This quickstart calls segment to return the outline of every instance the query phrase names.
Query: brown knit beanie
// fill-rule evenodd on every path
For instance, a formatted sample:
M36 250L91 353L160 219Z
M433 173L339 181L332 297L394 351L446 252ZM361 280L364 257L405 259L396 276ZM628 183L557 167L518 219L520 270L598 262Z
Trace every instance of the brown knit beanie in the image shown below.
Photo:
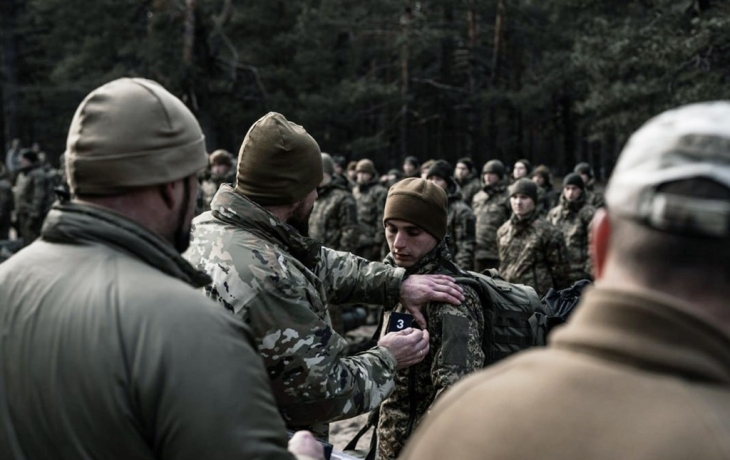
M356 168L356 172L363 172L368 173L376 177L377 172L372 161L368 159L364 159L359 161L358 162Z
M440 242L446 234L448 199L444 190L432 182L419 178L408 178L398 182L391 187L388 193L384 212L383 225L390 219L395 219L407 221L431 234Z
M75 195L105 195L122 193L129 188L162 184L184 178L196 173L205 167L208 161L202 130L193 114L180 100L154 81L138 78L121 78L108 83L94 90L82 101L73 118L69 129L65 159L70 188Z
M537 184L530 179L522 178L518 180L509 188L510 196L511 197L518 194L526 195L532 199L534 203L537 203L538 190L537 189Z
M323 174L321 153L317 143L302 126L289 122L282 114L270 112L253 124L246 135L240 149L236 185L236 190L253 201L263 206L291 205L303 199L322 182Z

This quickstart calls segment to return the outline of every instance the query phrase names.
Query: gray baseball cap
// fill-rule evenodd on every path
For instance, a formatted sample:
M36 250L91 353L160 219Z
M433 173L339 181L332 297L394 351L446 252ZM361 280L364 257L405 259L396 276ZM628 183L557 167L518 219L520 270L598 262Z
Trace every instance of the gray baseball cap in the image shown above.
M730 201L703 199L659 192L659 187L670 182L695 178L708 178L730 189L730 101L716 101L683 106L663 113L651 119L632 135L622 152L607 187L605 197L607 206L611 213L637 220L650 227L669 232L722 238L730 236Z

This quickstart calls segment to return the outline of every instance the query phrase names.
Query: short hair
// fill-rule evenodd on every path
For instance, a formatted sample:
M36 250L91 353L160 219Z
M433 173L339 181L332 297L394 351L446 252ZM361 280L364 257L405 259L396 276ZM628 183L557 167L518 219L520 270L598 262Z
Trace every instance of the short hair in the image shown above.
M671 233L652 228L632 219L613 214L608 210L611 227L609 248L618 265L630 271L631 275L647 287L662 291L674 289L687 290L705 287L716 294L723 293L730 293L730 236L719 238ZM660 187L658 191L681 196L720 200L730 200L730 190L714 180L703 178L695 178L668 183Z

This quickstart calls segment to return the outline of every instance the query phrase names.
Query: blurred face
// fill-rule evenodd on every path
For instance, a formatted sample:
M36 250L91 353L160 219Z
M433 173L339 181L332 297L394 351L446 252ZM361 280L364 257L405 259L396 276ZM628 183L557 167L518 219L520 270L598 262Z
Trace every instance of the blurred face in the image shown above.
M513 213L518 216L522 217L527 215L534 210L535 204L533 200L529 196L521 194L515 194L510 198L510 202Z
M412 163L408 162L404 162L402 168L404 172L408 177L416 172L416 168Z
M514 164L513 173L513 178L518 179L526 176L527 174L527 170L524 164L518 162Z
M229 173L230 169L231 169L228 165L220 164L215 164L211 166L211 173L216 176L221 177L222 177Z
M365 172L357 172L357 183L360 184L365 184L371 181L373 176L369 173Z
M432 182L440 187L444 190L447 190L448 185L447 181L437 176L431 176L428 180Z
M357 177L357 173L356 170L352 169L347 171L347 175L350 180L355 181L356 181Z
M454 176L455 178L460 180L464 179L468 177L470 173L470 171L469 167L465 164L460 162L456 166L454 172Z
M538 186L543 187L545 186L545 181L542 175L541 174L537 174L532 177L532 180L538 184Z
M498 183L500 179L499 175L495 173L485 173L483 177L484 177L484 180L485 184L489 185L493 185Z
M334 168L334 174L338 175L342 175L343 173L343 167L335 163Z
M578 187L574 185L566 185L563 190L563 193L566 200L570 202L577 200L581 196L582 190Z
M420 177L425 180L428 180L428 172L429 168L425 168L421 170L421 173Z
M436 246L438 242L435 237L422 229L406 221L395 219L389 219L385 225L385 235L391 253L397 266L407 268L414 266L417 263Z
M582 179L584 184L588 184L589 180L590 182L590 178L587 174L581 173L579 174L581 178Z

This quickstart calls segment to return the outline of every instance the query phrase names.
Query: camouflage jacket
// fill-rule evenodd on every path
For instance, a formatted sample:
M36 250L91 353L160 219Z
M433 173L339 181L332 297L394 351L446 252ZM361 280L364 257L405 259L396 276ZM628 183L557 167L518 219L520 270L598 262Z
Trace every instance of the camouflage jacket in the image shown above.
M498 238L500 265L499 272L502 277L511 283L524 284L534 287L539 296L544 295L549 288L562 289L569 286L568 275L569 267L566 255L565 243L560 231L535 212L521 219L515 214L498 230Z
M449 192L448 200L447 221L447 233L449 236L449 249L456 263L464 270L472 270L473 268L475 245L476 247L475 230L475 217L470 207L463 201L462 196L457 186L454 185L454 189Z
M605 207L604 195L603 192L595 189L595 180L591 179L585 188L586 196L586 202L592 206L596 209L600 208Z
M474 196L472 208L476 218L476 244L475 259L499 259L499 253L497 239L497 231L509 218L511 214L511 210L506 183L501 183L495 186L484 186L482 190Z
M484 314L477 294L471 287L464 287L465 301L459 306L442 303L430 303L423 310L430 336L430 352L422 362L396 372L395 389L391 395L381 406L377 430L379 456L381 460L396 459L410 435L430 409L435 400L450 386L466 375L482 368L484 361L482 342L484 327ZM443 241L416 265L408 269L408 273L419 274L449 273L443 261L451 257ZM406 309L398 303L393 311L405 313ZM387 325L390 313L385 312L382 324ZM389 254L385 263L395 264Z
M318 189L318 197L314 205L309 221L309 237L316 240L325 246L336 250L354 253L357 248L359 232L355 199L347 188L332 181L328 184Z
M482 189L482 183L480 177L471 176L462 182L457 180L458 185L459 185L464 202L469 206L471 206L473 202L473 199L478 192Z
M193 239L185 257L196 267L208 273L214 282L205 290L210 297L240 317L250 326L269 376L278 406L290 429L309 429L321 436L326 434L326 422L347 418L372 410L392 392L396 361L388 350L379 346L351 357L346 356L347 342L332 330L327 303L344 304L354 303L395 304L405 271L324 247L305 237L264 209L238 193L225 183L213 199L211 210L194 219Z
M357 215L360 228L360 232L358 246L358 254L363 256L372 260L378 260L382 259L381 251L385 240L382 219L383 219L385 203L387 195L387 190L374 179L374 180L366 184L358 184L352 192L357 204Z
M570 283L583 279L591 279L591 264L589 254L589 235L590 225L596 208L586 203L586 195L582 193L578 200L569 203L561 194L560 204L552 209L548 215L548 221L561 231L564 237L570 269L569 278Z
M538 186L538 201L537 205L539 214L543 216L547 215L549 211L557 205L559 200L559 196L553 188L549 186L543 187Z
M26 217L33 221L39 221L43 219L50 208L49 204L47 181L44 169L38 164L22 169L16 180L15 193L15 207L18 214Z

